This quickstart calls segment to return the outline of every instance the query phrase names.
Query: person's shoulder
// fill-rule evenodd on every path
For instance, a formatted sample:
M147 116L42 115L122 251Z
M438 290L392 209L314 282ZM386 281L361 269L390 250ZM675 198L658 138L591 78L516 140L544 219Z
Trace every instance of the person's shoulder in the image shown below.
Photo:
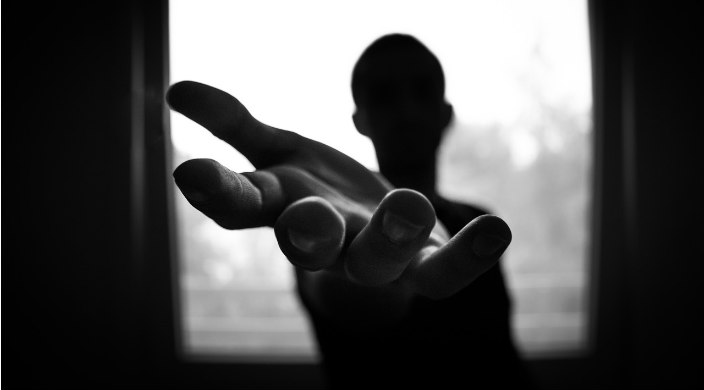
M480 205L463 203L443 197L438 195L432 202L439 220L454 234L472 220L482 215L491 214L490 210Z
M463 215L468 217L475 218L481 215L491 214L490 210L482 205L459 202L459 201L449 199L438 195L435 202L440 209L442 209Z

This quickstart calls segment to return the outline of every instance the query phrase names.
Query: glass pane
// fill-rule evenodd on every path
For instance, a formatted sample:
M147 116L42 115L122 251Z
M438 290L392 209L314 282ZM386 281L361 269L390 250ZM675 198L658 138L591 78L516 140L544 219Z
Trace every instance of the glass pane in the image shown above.
M518 346L527 354L580 349L586 340L587 255L591 157L591 83L586 1L465 1L459 2L401 1L199 1L171 0L171 81L196 80L227 90L243 102L256 118L275 126L292 130L341 150L372 169L377 167L371 143L356 132L351 119L353 108L350 86L351 69L364 48L383 33L400 32L415 35L437 55L445 69L448 99L457 115L441 149L439 191L451 199L483 205L508 221L515 238L503 260L514 307L514 332ZM280 253L271 230L226 231L198 213L178 193L177 199L185 346L189 352L250 356L316 356L315 342L295 292L291 265ZM253 167L231 148L179 114L172 114L172 131L176 165L190 158L212 157L235 171L249 171Z

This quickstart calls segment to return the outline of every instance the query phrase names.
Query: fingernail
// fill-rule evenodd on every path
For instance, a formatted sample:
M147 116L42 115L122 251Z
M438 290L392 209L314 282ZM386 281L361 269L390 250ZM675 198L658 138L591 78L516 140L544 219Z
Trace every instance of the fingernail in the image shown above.
M494 255L498 252L503 250L509 245L509 241L497 235L489 234L479 234L474 237L472 248L475 253L476 254L481 257L489 257Z
M312 253L315 249L319 241L309 235L298 230L289 228L288 233L289 242L295 247L300 250L307 253Z
M420 235L424 227L423 225L415 224L387 210L384 213L382 223L382 233L394 243L401 243L410 241Z

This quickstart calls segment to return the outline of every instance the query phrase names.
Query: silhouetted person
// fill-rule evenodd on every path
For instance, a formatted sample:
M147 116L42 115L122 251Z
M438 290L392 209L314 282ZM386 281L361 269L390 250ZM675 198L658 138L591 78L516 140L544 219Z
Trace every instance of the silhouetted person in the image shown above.
M375 372L386 382L393 383L400 372L407 376L407 384L455 384L470 388L479 383L491 387L503 384L522 385L518 356L512 343L510 325L510 303L500 267L498 263L468 286L450 297L442 300L433 300L419 296L414 297L405 318L395 326L369 337L359 338L352 334L342 336L337 329L320 318L314 306L308 307L311 313L325 361L333 379L344 382L351 366ZM419 191L430 200L437 216L451 235L455 235L472 220L488 212L477 207L452 202L438 195L436 188L437 150L453 115L452 106L446 102L444 94L444 75L440 62L420 41L408 35L392 34L376 40L363 53L354 68L352 78L352 92L356 108L353 119L358 131L373 142L381 174L397 188L409 188ZM390 365L401 371L388 370Z
M452 107L444 100L444 76L439 62L427 48L411 36L391 35L378 39L364 52L354 69L352 88L357 109L353 118L357 129L373 141L383 178L332 148L287 131L276 129L255 120L235 98L217 89L191 81L174 84L166 97L171 107L199 123L240 151L258 170L238 175L210 159L188 160L173 172L177 185L192 205L227 229L273 226L281 250L296 267L298 292L312 319L329 385L336 388L415 387L419 386L477 388L523 387L525 378L510 336L508 298L498 260L512 239L510 229L501 219L475 207L450 202L436 193L436 155L444 130L452 119Z

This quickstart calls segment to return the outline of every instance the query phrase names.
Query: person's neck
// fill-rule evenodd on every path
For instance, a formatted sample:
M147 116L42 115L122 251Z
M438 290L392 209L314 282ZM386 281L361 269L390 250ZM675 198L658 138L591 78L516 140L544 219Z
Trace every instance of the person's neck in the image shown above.
M409 188L420 192L431 200L437 196L436 187L436 163L435 160L415 166L411 169L407 167L389 166L380 165L380 173L397 188Z

